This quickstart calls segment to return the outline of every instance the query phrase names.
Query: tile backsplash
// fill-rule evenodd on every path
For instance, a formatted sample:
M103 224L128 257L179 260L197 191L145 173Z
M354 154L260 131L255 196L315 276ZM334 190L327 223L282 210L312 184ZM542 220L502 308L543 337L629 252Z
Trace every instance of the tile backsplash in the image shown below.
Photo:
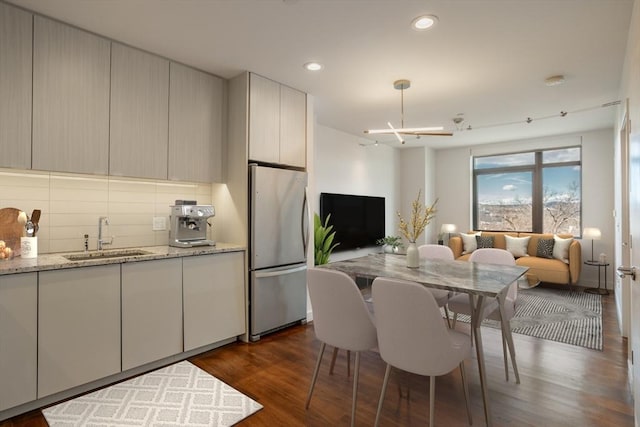
M89 249L97 249L98 217L107 216L111 225L104 227L105 238L113 236L113 244L106 248L118 248L140 246L167 245L170 207L178 199L197 200L199 204L212 204L212 185L208 184L127 178L8 169L0 169L0 208L11 207L23 210L29 217L34 209L41 209L42 213L38 233L38 253L82 251L84 247L84 235L89 234ZM152 231L153 217L166 217L167 230L162 231Z

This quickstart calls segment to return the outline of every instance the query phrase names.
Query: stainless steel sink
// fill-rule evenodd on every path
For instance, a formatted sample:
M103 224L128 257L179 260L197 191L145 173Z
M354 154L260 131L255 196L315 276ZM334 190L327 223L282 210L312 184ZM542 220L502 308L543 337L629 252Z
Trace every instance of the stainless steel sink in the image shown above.
M79 253L63 255L64 258L71 261L81 261L101 259L105 259L123 257L137 256L144 255L148 255L152 253L147 251L141 250L124 250L96 251L84 253Z

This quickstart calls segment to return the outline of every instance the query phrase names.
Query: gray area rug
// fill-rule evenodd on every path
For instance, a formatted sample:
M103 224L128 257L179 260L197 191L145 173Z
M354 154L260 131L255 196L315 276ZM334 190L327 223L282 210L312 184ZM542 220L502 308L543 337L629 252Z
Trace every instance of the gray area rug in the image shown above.
M53 406L42 411L49 425L53 427L90 426L110 426L114 427L153 426L231 426L262 408L260 404L187 361L182 362L157 370Z
M526 290L519 290L515 316L511 321L512 332L602 351L602 304L600 295L580 292L571 292L537 287ZM491 320L485 320L482 325L499 329L499 323ZM469 322L469 317L465 315L458 315L458 321Z

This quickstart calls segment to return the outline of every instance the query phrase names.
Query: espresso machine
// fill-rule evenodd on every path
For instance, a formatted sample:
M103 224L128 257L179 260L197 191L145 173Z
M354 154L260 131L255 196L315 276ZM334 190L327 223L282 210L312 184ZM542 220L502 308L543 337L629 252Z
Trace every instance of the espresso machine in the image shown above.
M198 205L197 201L183 200L176 200L175 205L171 206L169 241L169 246L185 248L185 247L204 246L214 246L215 242L207 239L207 227L211 225L206 221L215 215L214 207L211 205Z

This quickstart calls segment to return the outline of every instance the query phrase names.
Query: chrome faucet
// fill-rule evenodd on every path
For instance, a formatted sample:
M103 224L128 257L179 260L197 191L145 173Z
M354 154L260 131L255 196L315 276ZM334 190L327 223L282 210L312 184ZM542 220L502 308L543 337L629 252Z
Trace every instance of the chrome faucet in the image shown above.
M104 225L109 225L109 221L107 217L101 216L99 219L98 234L97 247L98 251L103 249L103 245L108 245L112 244L113 238L107 239L103 239L102 235L103 233L103 229L102 227L104 222Z

